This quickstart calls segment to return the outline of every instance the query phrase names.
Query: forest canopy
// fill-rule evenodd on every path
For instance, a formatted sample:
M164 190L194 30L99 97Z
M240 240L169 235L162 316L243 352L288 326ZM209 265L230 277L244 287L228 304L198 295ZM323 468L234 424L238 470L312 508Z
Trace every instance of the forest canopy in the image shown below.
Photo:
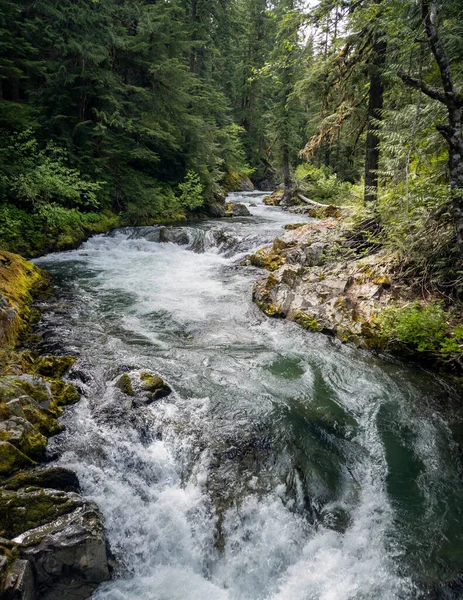
M145 0L39 1L4 0L0 6L0 232L2 246L31 255L71 243L77 231L101 231L124 223L137 225L184 218L198 212L214 214L216 203L249 175L257 187L270 189L281 184L319 201L354 205L366 235L402 254L406 267L422 272L427 282L452 292L461 290L461 251L463 247L462 85L463 73L463 7L459 0L323 0L309 3L296 0Z

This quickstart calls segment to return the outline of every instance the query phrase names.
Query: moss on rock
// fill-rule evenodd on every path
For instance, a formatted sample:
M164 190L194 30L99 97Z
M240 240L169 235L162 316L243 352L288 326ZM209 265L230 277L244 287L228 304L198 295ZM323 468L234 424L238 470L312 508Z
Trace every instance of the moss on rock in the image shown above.
M0 476L7 476L26 467L34 466L35 462L28 457L12 444L7 441L0 441Z
M81 503L79 496L72 494L55 490L43 489L30 490L26 489L17 491L0 489L0 534L13 538L26 531L53 521L57 518L70 512Z
M127 374L123 374L119 379L116 384L116 387L121 390L121 392L129 396L134 396L134 393L130 376Z
M167 396L172 392L171 388L167 384L161 377L153 375L145 371L140 373L143 389L147 391L151 394L151 399L156 400Z

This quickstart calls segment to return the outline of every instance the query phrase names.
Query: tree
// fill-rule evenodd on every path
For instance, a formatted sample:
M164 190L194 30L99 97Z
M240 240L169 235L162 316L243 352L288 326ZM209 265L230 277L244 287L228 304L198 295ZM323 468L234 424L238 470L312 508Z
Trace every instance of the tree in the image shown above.
M447 142L449 149L448 165L449 169L453 215L456 229L458 246L463 252L463 143L462 128L463 106L463 94L457 91L451 71L450 60L441 42L437 23L438 13L438 5L436 0L420 0L421 15L424 23L427 40L439 71L442 85L442 89L433 86L420 79L415 78L403 71L399 71L399 75L406 85L420 90L429 97L439 102L445 106L448 118L448 125L438 124L437 128Z

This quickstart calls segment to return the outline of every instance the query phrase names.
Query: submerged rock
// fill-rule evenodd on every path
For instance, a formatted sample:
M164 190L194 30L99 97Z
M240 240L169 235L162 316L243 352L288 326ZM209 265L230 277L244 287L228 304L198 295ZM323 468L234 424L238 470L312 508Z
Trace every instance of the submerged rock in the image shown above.
M187 245L189 242L189 237L187 232L183 229L175 228L161 227L159 231L159 242L168 242L173 243L179 245Z

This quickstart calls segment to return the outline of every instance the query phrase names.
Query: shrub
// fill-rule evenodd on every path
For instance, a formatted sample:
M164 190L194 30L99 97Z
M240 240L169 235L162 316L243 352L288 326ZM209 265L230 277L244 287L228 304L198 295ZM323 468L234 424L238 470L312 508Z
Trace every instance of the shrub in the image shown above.
M381 326L381 336L386 343L398 342L413 346L418 352L439 353L447 357L462 353L463 331L463 325L458 325L452 330L448 321L449 314L443 309L441 302L425 304L414 302L402 307L392 307L385 310L378 320Z
M180 193L180 201L182 205L191 210L198 208L203 205L204 201L203 195L203 187L200 181L200 177L196 172L189 170L183 183L179 184Z

